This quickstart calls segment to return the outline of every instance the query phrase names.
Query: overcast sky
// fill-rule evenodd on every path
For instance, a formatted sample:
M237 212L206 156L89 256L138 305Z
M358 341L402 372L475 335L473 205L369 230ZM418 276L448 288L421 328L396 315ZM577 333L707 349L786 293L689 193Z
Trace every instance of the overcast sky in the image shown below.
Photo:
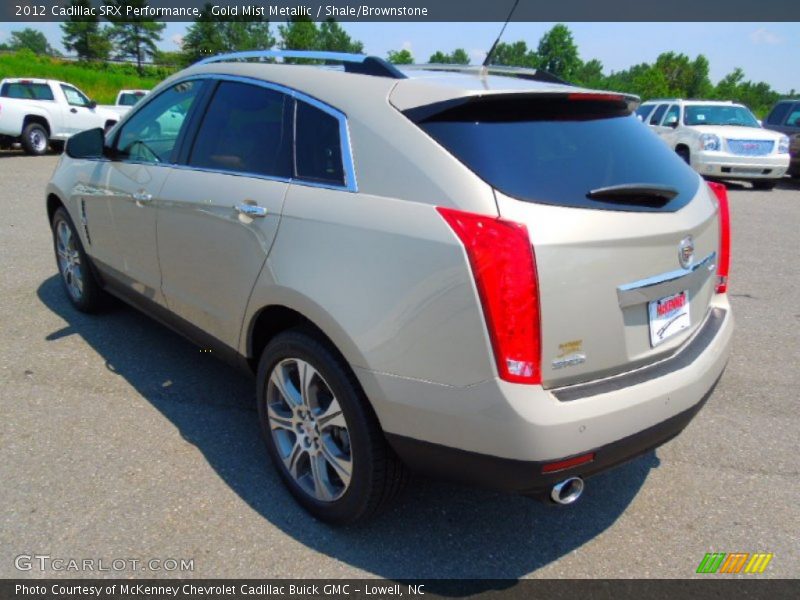
M640 62L652 62L663 51L678 51L693 57L702 53L710 60L712 82L716 82L736 67L741 67L749 80L765 81L778 91L800 90L800 23L567 23L574 36L582 59L598 58L603 63L605 72L622 70ZM426 62L431 54L437 50L450 51L458 46L466 49L476 62L480 62L500 30L500 23L342 23L343 27L355 38L364 42L366 52L384 57L389 49L408 48L418 62ZM505 33L504 41L511 42L522 39L535 48L542 34L554 23L510 23ZM0 42L7 41L11 31L29 26L43 30L53 46L60 48L61 32L58 23L39 23L33 24L0 22ZM177 50L188 23L168 23L161 46L166 50Z

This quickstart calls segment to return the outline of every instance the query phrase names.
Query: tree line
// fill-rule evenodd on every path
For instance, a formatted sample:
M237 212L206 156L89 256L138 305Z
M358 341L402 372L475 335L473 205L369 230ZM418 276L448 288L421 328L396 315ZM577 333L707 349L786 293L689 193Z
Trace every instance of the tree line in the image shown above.
M141 73L144 63L151 61L174 67L184 67L210 55L241 50L266 49L317 50L360 53L364 51L363 43L354 39L333 19L318 24L307 18L297 17L279 25L274 33L269 21L261 17L241 17L234 19L212 15L210 1L204 7L199 18L189 26L178 52L162 52L158 48L165 25L152 19L110 19L107 24L101 23L98 17L86 16L73 17L62 24L62 44L67 51L86 61L104 61L112 57L134 60ZM597 59L582 60L569 27L558 23L543 35L534 49L523 40L498 43L490 64L542 69L568 82L596 89L621 91L639 95L644 100L661 97L699 98L733 100L746 104L761 116L782 96L767 83L749 81L739 67L715 84L710 80L708 59L701 54L693 59L682 53L666 52L659 55L654 63L641 63L620 71L605 73L602 62ZM13 32L10 43L0 48L14 50L27 48L41 55L58 55L42 33L32 29ZM471 62L469 54L461 47L448 52L438 50L428 58L427 63L465 65ZM410 49L389 50L386 58L394 64L411 64L416 61ZM106 5L144 7L147 0L103 0ZM90 6L89 0L70 0L69 4L77 8ZM794 89L789 92L790 97L798 96ZM295 58L296 63L313 62Z

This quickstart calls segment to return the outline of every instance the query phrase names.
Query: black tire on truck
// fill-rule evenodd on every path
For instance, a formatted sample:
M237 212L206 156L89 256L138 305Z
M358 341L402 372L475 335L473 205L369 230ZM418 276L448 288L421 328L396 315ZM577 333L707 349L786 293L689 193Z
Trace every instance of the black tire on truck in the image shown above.
M23 130L21 138L22 147L27 154L39 156L44 155L47 151L49 143L49 136L44 126L36 122L30 122Z

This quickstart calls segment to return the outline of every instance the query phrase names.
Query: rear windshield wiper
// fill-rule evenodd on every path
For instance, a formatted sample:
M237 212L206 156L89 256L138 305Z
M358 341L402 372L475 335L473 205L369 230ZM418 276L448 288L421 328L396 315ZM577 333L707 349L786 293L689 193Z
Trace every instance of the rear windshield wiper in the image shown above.
M670 186L654 184L631 183L633 184L622 184L594 189L585 194L588 199L598 200L636 205L663 206L678 195L678 190Z

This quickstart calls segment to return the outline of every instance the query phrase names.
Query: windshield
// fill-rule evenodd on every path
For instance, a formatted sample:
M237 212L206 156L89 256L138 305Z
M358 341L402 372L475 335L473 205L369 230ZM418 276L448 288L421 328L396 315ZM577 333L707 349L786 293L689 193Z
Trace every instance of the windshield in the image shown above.
M669 212L677 210L691 200L699 186L697 174L634 116L607 103L553 99L497 99L475 101L416 121L420 127L489 184L505 194L524 201L584 208ZM650 206L633 206L610 198L590 196L591 191L615 186L668 187L676 191L673 199Z
M692 126L697 125L730 125L752 127L760 127L759 123L750 111L746 107L731 105L690 105L685 107L684 120L684 124Z

